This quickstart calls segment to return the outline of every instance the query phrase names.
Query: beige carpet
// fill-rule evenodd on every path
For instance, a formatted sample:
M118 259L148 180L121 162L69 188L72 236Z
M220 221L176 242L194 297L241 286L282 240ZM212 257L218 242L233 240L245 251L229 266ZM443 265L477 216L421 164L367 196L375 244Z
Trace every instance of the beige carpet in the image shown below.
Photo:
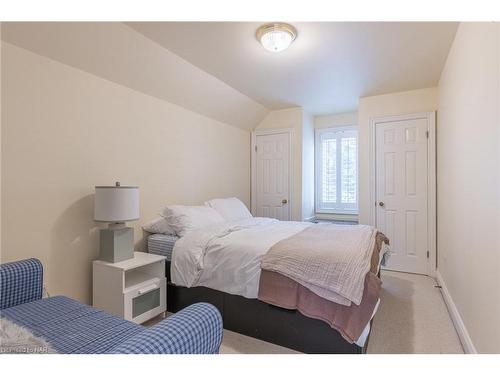
M434 279L425 276L395 272L383 271L382 275L383 287L380 308L374 319L368 347L368 353L464 353L441 294L440 289L433 287L437 284Z
M380 308L374 319L368 347L368 353L464 353L443 300L439 289L434 287L435 281L431 278L425 276L393 272L383 271L382 275L383 285ZM265 353L274 354L297 353L292 350L231 332L226 330L220 352L226 354L237 353L260 354Z

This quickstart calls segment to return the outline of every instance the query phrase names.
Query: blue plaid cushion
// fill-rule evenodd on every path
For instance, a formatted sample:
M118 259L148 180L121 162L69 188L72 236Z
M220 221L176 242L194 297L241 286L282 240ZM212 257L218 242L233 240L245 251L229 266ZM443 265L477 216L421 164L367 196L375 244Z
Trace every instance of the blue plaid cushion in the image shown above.
M154 234L149 236L148 237L148 252L154 254L164 256L166 257L167 261L171 261L173 248L175 244L179 237L174 235L158 234Z
M36 335L43 337L58 353L105 353L127 339L147 329L146 328L99 310L93 308L63 296L57 296L16 306L0 311L0 315L9 319L17 324L24 326Z
M146 330L132 337L115 348L112 352L114 353L159 354L163 353L174 354L213 354L218 353L222 338L222 319L218 309L207 303L197 303L186 308Z
M27 259L24 260L0 265L0 310L39 299L42 297L43 285L43 268L41 262L36 259Z
M194 304L148 329L136 324L93 308L66 297L60 296L42 299L42 265L36 258L0 265L0 282L1 302L0 315L30 330L34 335L43 337L58 353L164 353L209 354L218 352L222 339L222 319L218 310L212 305L205 303Z
M200 303L192 305L147 329L144 327L85 305L64 296L58 296L39 300L5 309L0 311L0 315L30 330L34 335L43 337L57 352L66 354L73 353L85 354L90 353L96 353L193 354L209 354L218 353L222 338L222 321L219 311L212 305L205 303Z

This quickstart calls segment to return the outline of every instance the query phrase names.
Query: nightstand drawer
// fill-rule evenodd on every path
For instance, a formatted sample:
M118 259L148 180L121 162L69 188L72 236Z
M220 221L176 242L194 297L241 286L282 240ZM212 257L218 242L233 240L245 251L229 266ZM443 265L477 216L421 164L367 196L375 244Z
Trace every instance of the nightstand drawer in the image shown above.
M141 323L150 319L165 311L166 307L166 278L154 278L148 282L144 282L138 285L134 288L127 288L127 292L124 295L124 318L137 323Z

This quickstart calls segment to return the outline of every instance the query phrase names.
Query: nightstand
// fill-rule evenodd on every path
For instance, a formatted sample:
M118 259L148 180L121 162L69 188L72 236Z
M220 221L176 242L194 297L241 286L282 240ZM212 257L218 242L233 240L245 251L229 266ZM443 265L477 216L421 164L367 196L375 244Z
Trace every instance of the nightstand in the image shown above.
M167 294L166 289L165 266L165 257L141 252L134 252L134 258L114 263L97 260L93 261L93 306L139 324L165 312Z

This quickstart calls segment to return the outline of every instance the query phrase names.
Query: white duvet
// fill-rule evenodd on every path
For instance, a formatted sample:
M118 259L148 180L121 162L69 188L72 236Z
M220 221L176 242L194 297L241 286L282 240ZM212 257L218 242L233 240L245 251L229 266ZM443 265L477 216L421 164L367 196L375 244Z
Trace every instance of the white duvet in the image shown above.
M260 268L262 257L274 244L299 232L313 224L301 222L289 222L266 218L250 218L218 225L189 232L177 241L173 249L171 265L171 279L176 285L189 287L203 286L232 294L240 295L249 298L257 298L261 268Z

